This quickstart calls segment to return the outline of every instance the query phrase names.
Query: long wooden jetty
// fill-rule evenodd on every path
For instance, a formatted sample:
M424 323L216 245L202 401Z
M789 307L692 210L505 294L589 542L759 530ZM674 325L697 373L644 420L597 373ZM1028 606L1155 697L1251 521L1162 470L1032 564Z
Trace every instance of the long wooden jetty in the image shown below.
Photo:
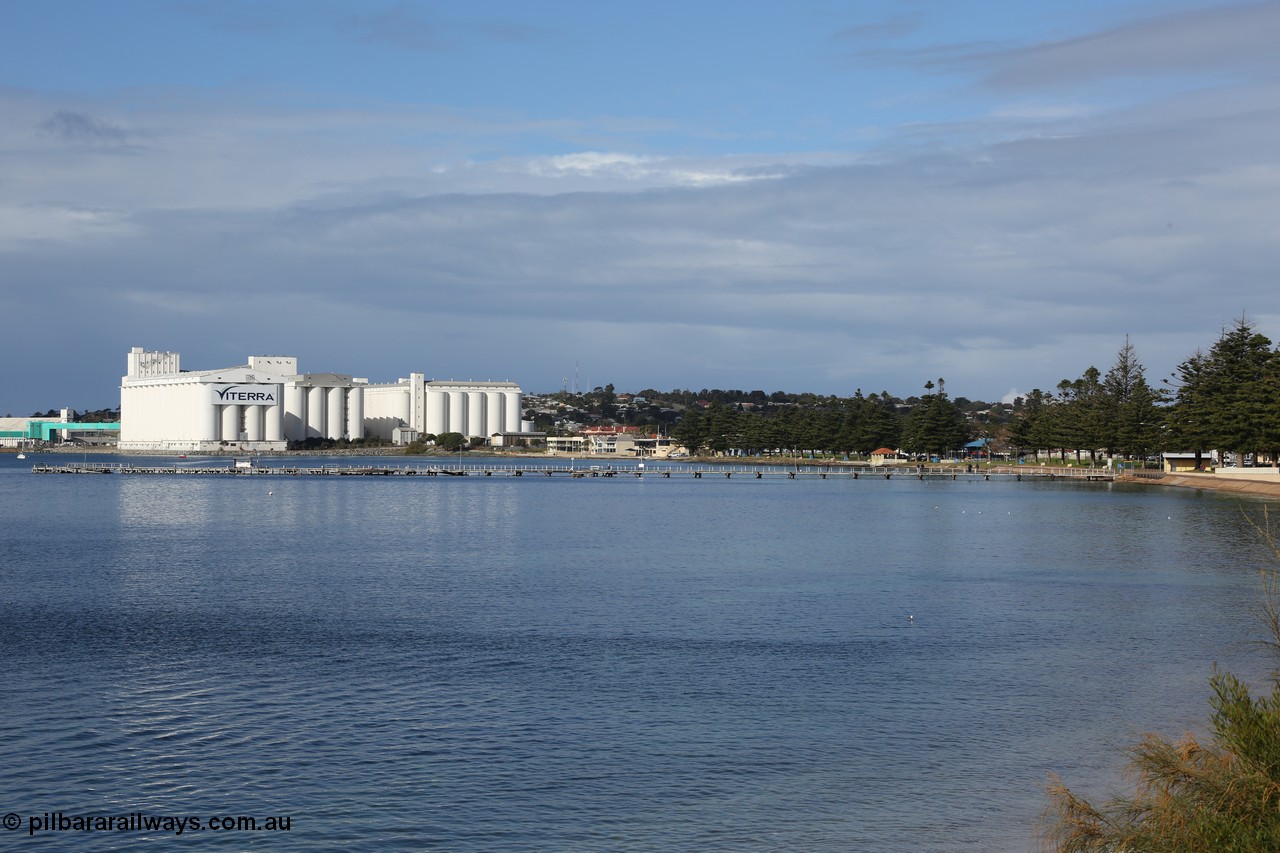
M225 465L181 465L155 466L126 463L72 462L35 464L31 471L38 474L82 474L212 476L286 476L303 477L326 476L515 477L626 478L822 479L854 479L985 480L1000 479L1113 481L1115 476L1109 469L1036 466L997 466L987 469L961 465L889 466L814 465L683 465L626 463L618 464L557 464L553 463L437 464L409 463L394 465L322 465L310 466L233 463Z

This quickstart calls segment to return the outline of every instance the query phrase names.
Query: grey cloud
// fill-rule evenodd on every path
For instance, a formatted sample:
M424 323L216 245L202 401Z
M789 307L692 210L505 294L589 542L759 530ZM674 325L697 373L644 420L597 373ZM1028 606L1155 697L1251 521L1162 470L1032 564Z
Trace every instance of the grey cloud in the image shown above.
M297 19L284 11L264 4L242 0L186 0L175 4L173 8L216 29L239 33L258 33L279 31L293 26Z
M1245 69L1273 74L1280 70L1280 53L1276 52L1275 37L1280 30L1280 4L1270 2L1225 5L1149 18L1077 38L1039 44L1024 49L970 57L973 62L987 67L985 82L998 88L1019 89L1067 84L1118 76L1139 76L1175 73L1192 69Z
M463 38L474 38L511 43L525 43L545 40L551 33L546 29L517 22L492 20L475 22L455 20L443 21L429 16L414 6L401 2L371 13L350 17L339 24L339 30L350 37L365 43L389 46L413 52L433 52L453 49Z
M943 375L954 393L988 400L1014 388L1049 387L1093 364L1106 368L1127 332L1157 379L1243 310L1269 317L1280 245L1275 233L1280 116L1278 84L1263 82L1215 94L1173 99L1129 111L966 129L964 146L945 144L954 127L931 128L930 144L887 146L860 161L829 164L810 157L732 158L664 165L647 159L646 184L598 180L588 167L609 158L571 158L580 171L533 180L518 160L430 174L387 154L367 135L354 147L316 148L333 116L289 116L289 132L264 144L258 117L198 125L103 170L96 152L39 152L17 137L2 153L22 177L20 205L0 206L0 246L23 324L5 336L10 359L54 335L75 342L83 370L67 368L87 388L117 383L120 366L107 357L137 344L181 349L197 367L229 364L253 350L297 353L309 369L333 369L386 380L417 368L442 378L512 378L534 391L552 389L579 356L597 381L639 387L759 387L846 393L856 387L910 394L926 378ZM737 173L753 169L758 180L682 185L679 173ZM68 196L100 207L65 209ZM195 146L215 123L224 133Z
M551 31L544 28L522 24L506 22L487 22L474 25L470 28L481 35L498 41L511 42L531 42L544 41L551 35Z
M854 42L873 41L889 38L900 38L918 30L920 26L920 17L912 15L897 15L875 22L850 26L835 33L832 37L839 41L850 41Z
M1231 3L1145 18L1076 37L1024 45L995 41L933 44L925 47L888 47L856 49L845 58L850 65L889 64L908 66L948 73L965 73L986 87L1002 92L1040 92L1126 78L1172 77L1185 72L1276 76L1280 69L1280 53L1275 50L1275 33L1280 32L1280 3Z
M102 143L121 144L126 141L126 134L117 126L87 114L65 110L58 110L40 125L40 130L46 134L71 142L80 143Z
M449 48L450 42L438 25L429 20L420 12L405 3L398 3L378 11L351 17L339 26L342 31L361 42L386 45L409 51L437 51Z
M1061 334L1038 318L1054 317L1064 329L1093 326L1100 312L1122 310L1159 329L1171 320L1161 306L1199 300L1206 288L1245 301L1259 271L1280 260L1266 232L1267 187L1250 192L1189 167L1182 157L1197 141L1146 152L1143 137L1115 134L1107 141L1041 140L991 150L983 162L958 157L825 169L756 184L630 193L402 197L228 218L216 213L156 217L149 223L170 259L159 281L178 276L192 259L219 257L225 246L235 246L235 257L193 266L214 271L224 282L186 275L187 287L254 290L265 277L315 303L356 304L370 299L427 316L435 312L513 322L603 322L640 304L669 306L702 325L723 324L754 335L839 334L856 330L883 345L883 335L931 341L931 350L963 349L966 337L991 337L990 349L1026 347ZM1113 157L1100 162L1093 149L1110 144ZM122 264L134 250L121 246Z

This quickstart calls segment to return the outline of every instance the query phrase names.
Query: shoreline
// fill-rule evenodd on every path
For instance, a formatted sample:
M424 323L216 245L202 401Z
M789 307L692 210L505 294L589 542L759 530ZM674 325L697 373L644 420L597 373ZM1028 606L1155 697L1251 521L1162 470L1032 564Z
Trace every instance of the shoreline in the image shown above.
M148 457L178 457L214 459L233 459L251 457L270 457L401 456L410 458L429 457L457 458L458 452L433 449L422 453L406 453L404 447L378 447L305 450L286 450L262 452L245 450L210 452L173 450L121 451L115 446L97 447L50 447L24 450L27 454L76 455L88 454ZM489 448L462 451L464 456L485 457L498 457L516 455L529 455L526 449L523 454L507 453ZM17 454L17 448L0 448L0 453Z
M1193 488L1259 498L1280 498L1280 479L1249 479L1238 476L1223 477L1210 473L1171 473L1146 471L1116 476L1116 483L1177 488ZM437 450L414 454L405 453L403 447L372 447L319 450L290 450L259 454L245 452L189 453L192 458L224 459L258 455L277 457L337 457L376 456L414 458L457 458L459 453ZM769 467L791 467L799 465L822 465L834 468L864 468L869 464L861 461L768 458L691 456L673 460L652 460L700 464L720 464L731 463ZM553 460L569 454L530 454L527 448L512 448L508 451L487 448L462 451L465 459L540 456ZM73 456L85 453L112 455L121 453L117 448L108 446L95 448L75 447L42 448L35 453ZM618 460L608 457L585 454L574 457L583 460ZM127 454L145 456L169 456L173 453L158 452ZM17 453L17 448L0 448L0 454Z
M1247 479L1237 476L1223 477L1208 473L1153 473L1120 476L1115 482L1154 486L1161 486L1177 488L1193 488L1266 498L1280 498L1280 480L1261 480Z

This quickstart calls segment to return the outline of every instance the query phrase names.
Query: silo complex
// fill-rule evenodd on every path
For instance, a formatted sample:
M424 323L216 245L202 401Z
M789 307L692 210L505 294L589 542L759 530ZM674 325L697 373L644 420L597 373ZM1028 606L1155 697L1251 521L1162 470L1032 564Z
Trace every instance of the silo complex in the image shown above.
M522 391L516 383L427 381L421 372L392 384L370 384L368 380L337 373L300 374L295 356L251 356L244 365L217 370L183 371L178 352L151 352L135 346L128 355L127 373L121 380L121 450L266 451L286 449L288 443L309 439L356 440L367 436L390 440L395 428L408 428L420 434L456 433L488 439L499 433L520 433Z

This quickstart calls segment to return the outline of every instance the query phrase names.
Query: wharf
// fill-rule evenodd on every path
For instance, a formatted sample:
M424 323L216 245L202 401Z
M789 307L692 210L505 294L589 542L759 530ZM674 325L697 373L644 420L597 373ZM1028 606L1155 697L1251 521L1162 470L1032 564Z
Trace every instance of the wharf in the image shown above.
M397 465L336 465L304 466L238 465L142 466L125 463L74 462L57 464L35 464L31 471L38 474L86 474L216 476L290 476L301 477L328 476L447 476L518 477L529 476L587 478L631 478L822 479L854 479L985 480L1000 479L1113 481L1115 473L1105 469L1035 466L998 466L987 469L950 465L900 466L855 466L809 465L787 466L753 465L642 465L637 463L597 465L518 464L426 465L420 463Z

